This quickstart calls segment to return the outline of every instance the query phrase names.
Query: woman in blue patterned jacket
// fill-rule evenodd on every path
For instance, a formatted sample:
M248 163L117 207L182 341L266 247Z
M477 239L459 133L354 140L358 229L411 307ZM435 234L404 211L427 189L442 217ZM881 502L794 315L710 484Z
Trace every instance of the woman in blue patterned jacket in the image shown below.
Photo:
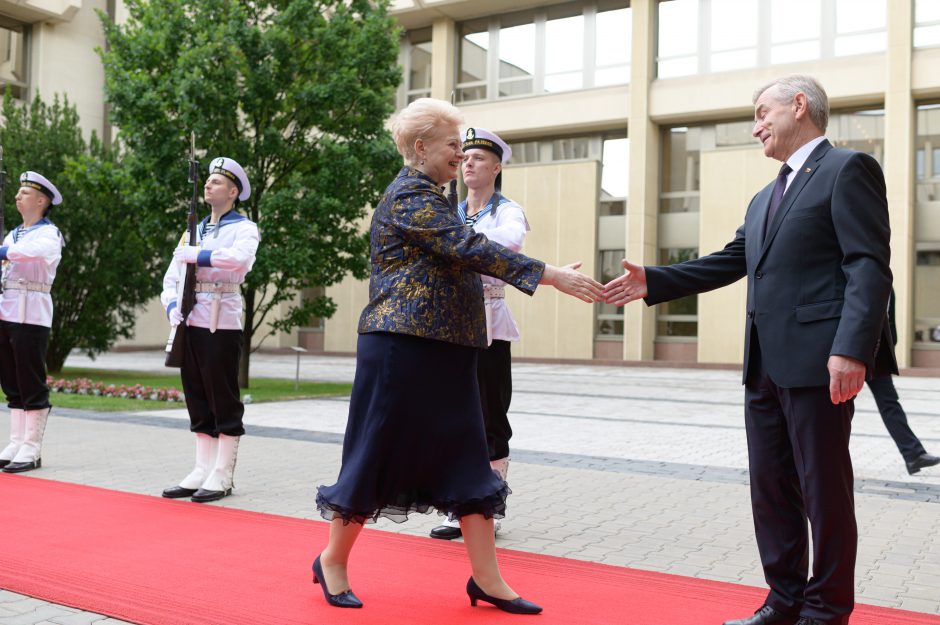
M432 508L459 517L472 570L466 589L472 605L481 599L512 613L535 614L542 608L518 596L501 578L496 557L493 522L504 514L508 486L490 467L476 377L477 350L487 346L481 274L492 275L531 295L539 284L547 284L590 303L600 299L601 285L577 271L578 263L558 268L503 248L462 223L447 201L441 186L455 178L463 156L459 128L463 118L457 109L444 101L422 98L402 110L393 123L394 139L405 163L375 210L370 231L372 267L368 303L360 318L357 363L339 477L334 486L320 486L316 503L323 517L331 522L329 546L313 561L314 581L319 583L330 606L359 608L363 604L351 591L346 571L349 555L364 523L384 517L400 522L411 512L427 513Z

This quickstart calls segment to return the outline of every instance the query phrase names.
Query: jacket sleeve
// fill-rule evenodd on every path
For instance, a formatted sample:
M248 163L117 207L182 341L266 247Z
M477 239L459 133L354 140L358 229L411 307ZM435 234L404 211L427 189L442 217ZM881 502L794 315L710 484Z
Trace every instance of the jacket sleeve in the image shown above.
M745 226L741 225L737 230L734 238L721 250L700 258L668 266L645 266L648 296L644 300L648 305L652 305L686 296L709 291L728 285L745 276L747 272L745 250Z
M886 318L892 282L892 273L890 269L890 229L885 183L882 171L877 162L867 154L855 153L847 160L838 174L833 189L831 208L832 221L843 257L842 268L846 281L842 313L830 354L850 357L865 363L872 370L882 330Z
M520 206L513 203L499 206L499 224L488 228L478 226L474 228L477 232L484 234L490 241L500 244L514 252L519 252L522 248L528 227L523 210Z
M171 260L163 278L163 289L160 296L161 301L168 318L172 309L177 306L177 302L179 283L184 275L185 271L184 267L185 263L178 262ZM187 233L185 231L180 240L179 245L185 245Z
M49 265L60 260L63 241L59 231L55 226L48 225L42 227L36 231L36 235L12 244L0 247L0 258L16 262L40 262Z
M490 241L486 236L461 223L442 195L421 188L402 191L391 205L390 218L404 239L426 252L457 264L475 272L496 277L529 294L535 291L545 267L543 262L512 251L506 247Z
M254 263L260 240L260 236L257 226L253 223L247 221L233 226L238 228L235 240L231 246L212 250L200 250L197 260L197 265L201 267L210 267L230 271L249 271Z

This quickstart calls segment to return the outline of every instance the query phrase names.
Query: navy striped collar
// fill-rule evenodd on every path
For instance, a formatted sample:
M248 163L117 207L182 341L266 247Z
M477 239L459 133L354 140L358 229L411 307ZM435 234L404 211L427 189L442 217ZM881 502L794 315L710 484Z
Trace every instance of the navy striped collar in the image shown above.
M497 191L493 195L485 207L477 213L470 217L466 215L467 199L459 203L457 209L458 216L463 224L468 225L474 225L486 215L491 213L495 213L497 207L508 200Z

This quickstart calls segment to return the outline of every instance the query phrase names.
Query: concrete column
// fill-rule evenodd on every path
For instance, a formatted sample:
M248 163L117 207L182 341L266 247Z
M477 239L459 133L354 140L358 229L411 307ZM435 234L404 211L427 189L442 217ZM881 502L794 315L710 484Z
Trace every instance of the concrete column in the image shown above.
M455 85L456 68L457 36L454 20L447 18L437 18L432 25L432 72L431 97L449 101Z
M915 114L912 94L913 0L899 0L892 2L887 17L887 34L885 96L885 172L891 229L891 260L896 296L896 320L898 333L897 358L901 367L910 366L911 357L913 318L913 272L916 260L914 249L914 154Z
M628 127L630 142L629 188L626 222L626 258L635 263L657 264L658 186L660 162L660 128L649 120L649 86L655 75L655 43L657 2L653 0L633 0L632 5L632 30L631 73ZM652 360L655 331L655 311L641 302L634 302L626 307L624 321L624 360Z

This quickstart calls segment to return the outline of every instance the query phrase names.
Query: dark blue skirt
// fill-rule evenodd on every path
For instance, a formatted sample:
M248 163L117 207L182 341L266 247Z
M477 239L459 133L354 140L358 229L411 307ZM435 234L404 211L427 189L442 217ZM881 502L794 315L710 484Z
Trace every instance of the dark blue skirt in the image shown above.
M476 373L477 349L430 339L394 333L367 333L359 336L356 368L339 476L335 485L318 487L317 506L325 520L341 518L346 522L364 523L385 517L402 523L411 512L427 513L431 508L458 516L481 514L488 518L503 518L509 486L490 468Z

